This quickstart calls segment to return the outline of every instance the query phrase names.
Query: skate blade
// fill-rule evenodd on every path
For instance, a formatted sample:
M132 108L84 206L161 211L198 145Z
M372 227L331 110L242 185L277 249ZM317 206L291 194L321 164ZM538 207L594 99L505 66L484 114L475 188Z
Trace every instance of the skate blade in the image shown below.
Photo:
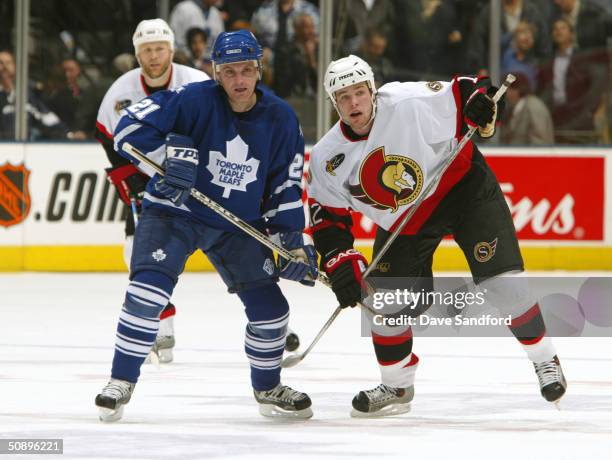
M115 422L122 418L123 412L123 405L121 405L116 409L112 409L101 407L99 407L99 420L105 423L110 423Z
M353 408L350 415L354 418L377 418L382 417L393 416L402 414L407 413L411 411L411 403L405 403L403 404L392 404L383 408L378 411L372 412L365 412L359 411Z
M285 410L276 406L272 404L259 404L259 413L266 417L274 418L295 419L310 419L313 415L313 410L309 407L305 409L294 411Z
M147 356L144 362L144 364L151 364L155 366L158 370L160 367L160 359L159 355L155 352L151 351Z
M157 353L159 363L167 364L173 361L173 349L171 348L165 348L167 349L162 349L158 350L158 355Z

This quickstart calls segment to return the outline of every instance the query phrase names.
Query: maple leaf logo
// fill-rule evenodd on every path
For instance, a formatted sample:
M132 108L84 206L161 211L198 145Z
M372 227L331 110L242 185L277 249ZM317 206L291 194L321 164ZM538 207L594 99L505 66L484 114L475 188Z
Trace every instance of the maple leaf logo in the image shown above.
M233 140L226 142L226 147L227 157L218 151L210 151L209 162L207 166L208 171L212 174L213 178L211 182L223 188L223 198L229 198L232 190L246 192L246 188L248 184L256 180L260 160L253 158L247 160L248 150L248 146L238 134Z

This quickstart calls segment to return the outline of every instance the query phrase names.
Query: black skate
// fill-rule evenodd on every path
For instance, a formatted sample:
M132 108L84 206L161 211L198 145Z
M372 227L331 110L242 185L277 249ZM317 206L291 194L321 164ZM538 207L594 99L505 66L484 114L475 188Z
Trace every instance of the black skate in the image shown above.
M259 404L259 411L261 415L269 417L276 417L306 419L312 417L311 400L307 394L297 391L285 385L279 384L275 388L265 391L254 391L255 398Z
M291 331L287 334L285 344L285 350L289 352L292 352L298 349L300 345L300 341L298 336L295 332Z
M351 417L362 417L366 418L396 415L408 412L410 411L410 403L414 396L414 385L407 388L396 388L381 384L372 390L362 391L353 399L352 403L353 409L351 413Z
M135 387L135 384L122 380L111 378L107 385L103 389L101 393L96 396L95 403L99 410L99 417L102 422L113 422L119 420L123 414L123 406L129 402Z
M533 363L539 382L541 394L547 401L555 403L559 401L566 391L567 385L558 357L555 355L552 360L538 363Z

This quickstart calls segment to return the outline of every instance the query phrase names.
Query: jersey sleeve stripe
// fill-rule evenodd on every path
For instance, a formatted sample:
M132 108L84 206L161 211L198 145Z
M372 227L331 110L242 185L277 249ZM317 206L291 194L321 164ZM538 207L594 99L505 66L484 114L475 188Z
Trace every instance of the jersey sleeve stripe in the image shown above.
M113 140L113 136L107 129L100 121L96 120L96 128L109 139L112 141Z
M291 187L296 185L300 187L300 190L302 185L300 180L295 180L289 179L277 187L276 188L270 196L275 195L280 193L284 190Z
M452 90L457 110L456 130L455 137L457 140L460 136L463 124L461 92L459 87L459 83L457 78L452 81Z
M298 208L303 207L303 202L300 200L296 200L296 201L288 203L281 204L278 208L272 209L263 214L263 218L270 218L276 216L280 212L281 212Z
M142 124L130 124L116 135L114 139L114 146L115 150L118 150L118 146L125 136L131 134L138 129L142 127Z

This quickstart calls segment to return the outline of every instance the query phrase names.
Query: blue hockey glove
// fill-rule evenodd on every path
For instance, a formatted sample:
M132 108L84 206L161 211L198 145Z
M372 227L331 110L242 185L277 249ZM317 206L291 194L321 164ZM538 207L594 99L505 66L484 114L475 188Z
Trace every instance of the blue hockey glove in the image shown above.
M189 137L176 134L169 134L166 139L166 159L164 162L165 173L164 177L154 184L155 190L164 196L178 206L182 205L190 195L191 188L195 185L197 173L198 159L198 150L193 146L193 142Z
M318 277L317 258L315 249L311 237L298 231L293 232L279 233L272 236L272 240L296 256L302 262L292 262L280 256L279 261L280 277L291 280L296 281L308 286L314 286L314 281Z

